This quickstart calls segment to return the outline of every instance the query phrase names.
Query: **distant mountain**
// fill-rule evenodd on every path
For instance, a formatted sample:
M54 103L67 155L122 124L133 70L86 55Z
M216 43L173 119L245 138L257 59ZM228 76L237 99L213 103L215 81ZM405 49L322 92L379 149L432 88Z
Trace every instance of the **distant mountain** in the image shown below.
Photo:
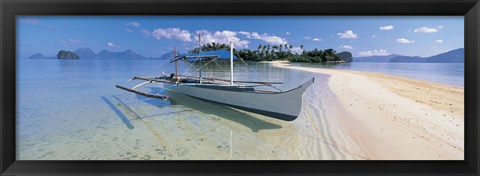
M460 48L458 49L457 49L444 53L433 56L427 59L427 62L432 63L464 63L464 48Z
M54 59L57 57L55 56L47 57L40 53L37 53L33 55L28 58L29 59Z
M96 54L95 59L101 59L106 60L115 59L128 60L126 59L137 60L142 60L147 59L147 58L134 52L131 50L126 50L122 52L112 52L107 50L103 50Z
M464 63L464 48L460 48L458 49L452 50L447 52L436 55L429 57L424 57L424 58L416 56L417 57L406 56L402 56L396 57L391 59L390 62L405 63Z
M75 51L75 55L76 54L82 59L95 59L96 55L90 48L80 48Z
M160 58L156 58L156 59L163 60L168 60L173 58L174 56L174 52L172 51L167 53L166 53L161 56Z
M392 55L380 56L373 56L363 57L359 57L353 58L353 62L389 62L392 58L397 57L402 55L394 54L390 54Z
M110 60L114 60L112 59L119 60L151 60L166 59L170 58L170 56L165 54L160 57L157 58L149 57L148 58L136 53L132 50L126 50L122 52L114 52L106 50L103 50L96 54L90 49L88 48L80 48L73 52L73 53L77 55L79 59L83 59L90 60L88 59ZM53 56L47 57L40 53L38 53L29 57L28 59L53 59L57 58L57 56Z
M404 63L464 63L464 48L460 48L458 49L452 50L447 52L436 55L429 57L409 56L405 56L394 54L386 56L377 56L363 57L353 58L354 62L381 62Z

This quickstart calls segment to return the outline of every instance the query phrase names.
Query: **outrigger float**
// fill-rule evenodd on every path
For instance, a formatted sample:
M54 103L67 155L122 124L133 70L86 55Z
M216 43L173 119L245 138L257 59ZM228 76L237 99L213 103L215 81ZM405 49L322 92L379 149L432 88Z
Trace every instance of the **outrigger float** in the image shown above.
M117 88L148 97L157 98L166 100L170 98L166 95L154 94L138 90L138 87L151 83L160 83L169 84L168 90L187 95L196 98L255 113L282 120L289 121L295 120L299 116L302 105L302 96L305 90L314 82L314 78L312 78L301 85L290 90L283 91L273 86L276 84L284 84L280 82L239 81L234 79L233 68L233 61L239 59L233 53L233 44L230 42L230 53L226 49L206 52L201 52L193 54L179 55L174 54L174 58L169 63L175 62L175 74L173 73L169 76L135 76L130 80L142 80L143 82L131 88L119 85L116 85ZM220 60L226 60L230 59L230 79L226 79L202 77L200 69L210 63ZM198 77L186 76L178 74L178 61L184 61L189 63L198 61L199 59L207 62L198 69L200 73ZM276 91L260 89L262 87L270 87L276 89Z

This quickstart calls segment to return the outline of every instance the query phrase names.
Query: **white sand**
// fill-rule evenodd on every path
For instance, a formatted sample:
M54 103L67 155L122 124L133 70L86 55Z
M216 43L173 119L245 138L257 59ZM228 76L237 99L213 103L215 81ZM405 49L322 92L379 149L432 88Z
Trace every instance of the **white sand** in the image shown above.
M330 75L328 86L338 99L342 107L348 114L337 117L348 134L361 149L356 153L363 153L367 159L417 159L421 160L440 159L464 160L464 122L463 118L464 92L463 87L457 87L403 78L377 73L371 73L341 70L298 67L280 63L274 65L281 67L326 74Z

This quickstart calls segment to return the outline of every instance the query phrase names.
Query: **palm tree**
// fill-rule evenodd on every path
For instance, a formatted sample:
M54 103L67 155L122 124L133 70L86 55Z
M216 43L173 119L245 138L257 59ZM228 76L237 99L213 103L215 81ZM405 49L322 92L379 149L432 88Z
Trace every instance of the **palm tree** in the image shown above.
M276 57L278 52L278 46L274 45L272 47L272 52L271 52L274 57Z
M305 55L306 53L304 49L304 45L302 44L300 47L300 48L302 51L301 55Z
M278 55L279 58L283 58L283 54L284 55L282 50L283 46L284 45L279 45L279 55L278 53L279 57Z
M265 55L265 51L267 47L268 46L264 45L262 51L262 57L263 57L267 56Z
M288 48L288 55L291 56L292 55L291 50L292 52L293 45L289 45Z

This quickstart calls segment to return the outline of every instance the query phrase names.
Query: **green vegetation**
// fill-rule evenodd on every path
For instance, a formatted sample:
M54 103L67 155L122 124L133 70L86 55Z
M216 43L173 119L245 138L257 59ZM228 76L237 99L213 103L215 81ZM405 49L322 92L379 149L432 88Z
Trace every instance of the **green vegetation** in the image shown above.
M353 62L353 57L351 53L346 51L342 52L336 54L339 58L340 56L340 59L346 62Z
M300 46L300 49L304 51L299 54L292 53L293 46L288 44L282 45L261 45L260 43L256 50L243 49L234 51L239 57L245 60L250 61L268 61L283 60L287 60L291 62L311 62L315 63L324 62L351 62L351 58L345 57L339 57L334 49L329 49L321 50L315 49L311 51L307 51L303 50L303 45ZM229 46L225 44L211 43L201 46L201 51L210 51L222 49L229 49ZM189 53L194 53L198 52L198 47L189 51ZM349 56L351 57L351 52Z
M79 58L80 57L73 52L64 50L61 50L57 55L57 59L69 59L78 60Z

